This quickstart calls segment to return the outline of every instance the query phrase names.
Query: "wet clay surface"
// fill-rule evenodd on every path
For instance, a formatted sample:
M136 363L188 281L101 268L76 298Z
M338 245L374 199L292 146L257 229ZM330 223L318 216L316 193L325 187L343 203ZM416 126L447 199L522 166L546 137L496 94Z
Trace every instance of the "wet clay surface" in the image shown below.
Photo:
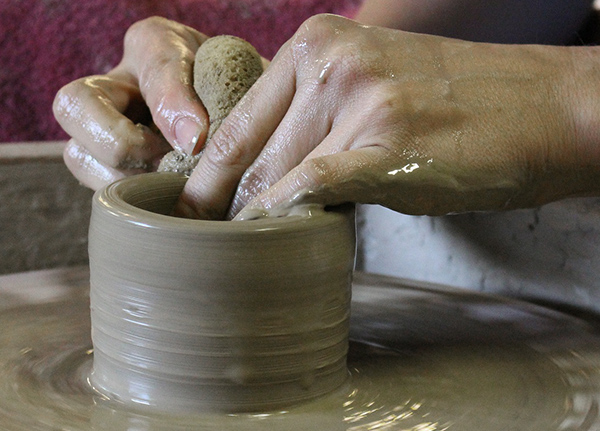
M124 179L97 193L94 199L90 228L91 314L95 355L91 381L96 389L108 397L126 403L151 405L165 411L219 410L228 412L255 411L284 407L324 395L341 386L347 378L348 323L355 244L353 208L326 211L321 208L247 221L218 221L190 220L167 216L186 181L184 176L158 172Z
M598 428L598 400L600 396L600 338L596 327L588 322L538 306L466 292L449 291L371 275L357 274L353 286L349 375L345 383L329 395L285 409L239 414L206 413L186 414L159 413L144 405L126 406L96 394L90 388L88 380L93 353L89 336L88 282L86 269L51 271L40 276L0 277L0 324L4 330L0 333L0 428L9 431L32 430L250 430L411 430L504 431L512 429L538 431L571 430L594 430Z

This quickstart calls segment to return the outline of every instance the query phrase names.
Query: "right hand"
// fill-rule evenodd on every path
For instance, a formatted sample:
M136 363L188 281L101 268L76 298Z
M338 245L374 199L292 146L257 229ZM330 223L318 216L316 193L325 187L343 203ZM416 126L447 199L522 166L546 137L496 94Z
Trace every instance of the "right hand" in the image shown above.
M56 96L53 108L56 119L71 137L64 151L65 163L78 180L94 190L128 175L155 170L162 156L173 148L189 153L197 152L204 142L208 128L208 116L192 85L192 71L196 50L208 37L191 28L162 18L154 17L136 23L130 27L125 36L123 59L115 68L104 75L81 78L63 87ZM197 147L191 148L192 139L199 135Z
M223 123L207 145L200 160L185 188L178 205L179 213L206 219L232 218L243 209L265 209L307 202L329 205L351 202L379 204L402 213L436 215L469 211L500 210L536 206L561 198L600 193L600 166L598 162L598 129L591 113L598 112L598 64L595 50L531 45L484 44L367 26L340 17L324 15L310 18L280 50L271 64Z

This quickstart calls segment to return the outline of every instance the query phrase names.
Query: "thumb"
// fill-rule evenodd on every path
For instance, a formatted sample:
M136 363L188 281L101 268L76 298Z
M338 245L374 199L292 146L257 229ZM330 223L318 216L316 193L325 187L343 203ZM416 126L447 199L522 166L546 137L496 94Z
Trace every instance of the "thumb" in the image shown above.
M125 49L122 66L137 78L140 90L151 112L154 122L169 143L175 148L190 154L196 153L205 141L208 128L208 115L193 87L193 67L196 50L207 37L193 29L162 18L154 17L139 22L130 27L125 38Z

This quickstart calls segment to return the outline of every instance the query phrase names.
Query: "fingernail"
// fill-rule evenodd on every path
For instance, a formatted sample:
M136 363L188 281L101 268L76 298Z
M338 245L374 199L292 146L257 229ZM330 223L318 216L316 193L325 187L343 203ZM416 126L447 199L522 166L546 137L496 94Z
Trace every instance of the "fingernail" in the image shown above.
M189 155L193 155L195 150L197 152L198 143L202 128L200 126L195 120L189 117L184 117L176 121L175 128L175 143L178 149Z

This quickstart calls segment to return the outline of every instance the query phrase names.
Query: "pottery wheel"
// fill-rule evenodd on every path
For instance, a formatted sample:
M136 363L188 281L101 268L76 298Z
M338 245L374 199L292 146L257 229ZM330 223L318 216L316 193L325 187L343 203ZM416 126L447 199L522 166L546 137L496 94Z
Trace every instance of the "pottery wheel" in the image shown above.
M89 324L88 271L83 268L4 276L0 278L0 430L301 430L504 431L510 430L547 431L597 430L600 426L600 327L597 322L565 314L545 307L468 292L425 286L385 277L357 274L354 282L348 381L342 388L327 396L280 411L230 415L217 413L180 416L157 413L143 407L134 410L102 398L91 390L87 381L92 355Z

